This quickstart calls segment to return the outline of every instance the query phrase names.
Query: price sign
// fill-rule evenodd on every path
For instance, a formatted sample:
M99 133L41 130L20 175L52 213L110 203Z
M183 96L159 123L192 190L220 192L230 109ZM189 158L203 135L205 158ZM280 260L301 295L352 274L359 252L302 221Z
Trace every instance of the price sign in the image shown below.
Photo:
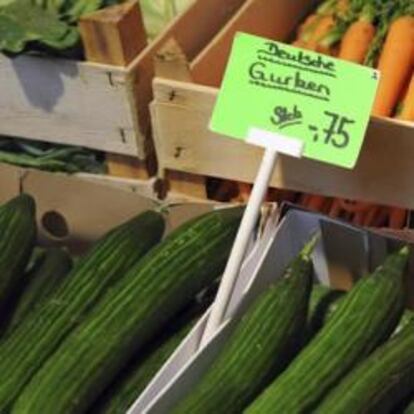
M214 131L231 137L271 147L272 143L270 137L267 143L257 142L248 135L252 128L274 133L274 137L281 136L303 141L305 157L347 168L353 168L358 158L366 131L379 79L379 71L323 55L243 33L237 33L230 58L211 122L210 128Z

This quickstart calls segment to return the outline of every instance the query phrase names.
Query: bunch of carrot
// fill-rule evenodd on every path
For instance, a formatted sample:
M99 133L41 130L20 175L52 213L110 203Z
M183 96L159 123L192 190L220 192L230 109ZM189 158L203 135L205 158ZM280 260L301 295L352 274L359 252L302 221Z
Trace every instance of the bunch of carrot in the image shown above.
M326 0L299 28L294 44L299 47L331 55L341 59L378 68L382 72L377 95L373 108L373 115L378 116L395 117L404 121L414 121L414 2L410 0ZM407 211L396 208L382 207L365 203L334 199L313 195L303 195L300 202L303 206L312 210L324 212L333 217L345 218L357 224L369 226L379 226L386 225L393 228L401 228L406 225Z
M300 26L292 45L325 54L356 63L378 68L382 72L378 92L373 109L373 115L380 116L395 117L404 121L414 121L414 0L325 0ZM408 219L407 211L397 208L378 206L372 204L285 191L269 190L268 201L281 201L286 200L298 203L311 210L325 213L335 218L342 218L359 225L379 227L386 226L397 229L405 227ZM226 200L246 202L250 196L251 185L242 183L223 181L220 186L215 198L223 201L224 193Z

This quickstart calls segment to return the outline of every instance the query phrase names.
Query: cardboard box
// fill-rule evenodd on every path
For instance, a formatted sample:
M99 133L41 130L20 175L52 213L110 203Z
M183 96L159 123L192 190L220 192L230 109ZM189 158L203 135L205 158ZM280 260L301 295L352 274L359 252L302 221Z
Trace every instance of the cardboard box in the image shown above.
M204 330L208 311L161 370L127 414L161 414L168 413L206 371L218 354L243 314L252 301L272 283L281 277L286 267L313 235L320 232L322 237L313 254L315 278L317 282L338 288L349 289L355 281L367 272L371 272L382 263L389 253L400 247L402 243L394 238L386 237L311 213L290 210L277 227L274 222L268 227L264 238L256 245L256 249L246 262L233 294L230 307L226 316L228 319L204 349L197 349Z
M166 212L167 231L171 231L190 219L212 210L221 206L212 203L184 202L172 198L162 201L158 200L149 183L141 183L134 180L104 180L91 176L82 177L23 169L16 167L0 164L0 203L3 203L23 192L30 194L36 199L39 238L42 244L68 246L72 252L77 253L82 251L112 228L140 213L149 209L160 209Z
M198 176L209 176L245 182L253 182L264 150L209 132L208 127L233 39L238 30L281 41L289 40L300 22L315 8L317 1L309 0L247 0L209 45L192 61L191 68L194 83L158 78L154 82L154 100L152 104L152 120L157 154L161 172L169 170L186 172ZM414 155L414 124L390 119L372 118L360 159L355 169L351 171L308 160L299 160L281 156L271 182L272 187L383 204L414 208L414 196L412 160Z

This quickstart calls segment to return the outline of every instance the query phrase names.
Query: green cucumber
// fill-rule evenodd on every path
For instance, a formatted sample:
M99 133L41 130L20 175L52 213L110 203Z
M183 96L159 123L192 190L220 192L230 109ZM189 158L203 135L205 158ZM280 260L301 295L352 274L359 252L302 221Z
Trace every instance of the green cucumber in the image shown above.
M338 307L340 299L344 297L345 292L336 290L326 286L318 284L315 284L312 289L309 307L307 328L308 332L308 339L310 339L322 328Z
M144 350L139 352L128 364L126 371L121 373L110 387L104 391L103 396L93 407L90 412L94 414L125 414L139 396L144 390L159 370L174 352L212 302L216 296L211 294L217 291L216 286L211 286L204 292L183 312L182 316L176 318L171 324L171 329L169 329L153 342L147 344Z
M36 237L35 206L33 198L27 194L22 194L0 207L0 324L5 324L16 301L25 275L24 271L33 249Z
M58 248L51 248L45 251L38 264L32 269L27 277L27 285L19 299L16 307L13 311L12 316L7 328L7 333L9 333L38 306L42 304L57 288L67 275L72 267L72 260L70 256L65 250Z
M164 220L160 214L153 212L146 212L113 230L96 243L90 252L85 256L81 260L50 298L32 313L8 336L0 344L0 413L6 412L36 372L52 354L69 333L80 323L106 291L118 280L122 279L127 271L151 248L158 243L164 231Z
M91 409L94 414L125 414L164 364L174 352L193 327L198 317L185 324L172 335L167 338L163 337L154 343L150 343L143 352L139 352L141 357L134 364L128 368L127 373L122 373L117 382L109 389L103 393L107 396L103 404L98 404L99 409Z
M404 327L402 331L376 350L353 370L328 394L319 407L315 410L315 414L387 414L403 399L414 390L414 383L412 379L414 375L414 318L410 323Z
M249 414L278 413L289 414L311 412L324 396L361 360L392 333L403 311L404 300L403 276L410 250L406 247L400 251L390 256L371 276L363 277L344 298L336 311L317 335L293 362L284 373L279 376L245 412Z
M305 326L312 280L312 266L308 250L293 261L282 278L257 298L249 308L215 361L196 385L171 413L182 414L194 413L201 414L240 413L270 381L273 377L283 370L300 348L303 333Z
M243 208L218 210L188 223L172 233L158 246L154 249L117 284L106 294L83 323L66 338L37 373L18 399L13 411L14 413L47 414L63 413L68 414L77 414L87 409L125 366L132 356L158 335L175 315L193 299L196 294L220 276L224 268L243 213Z

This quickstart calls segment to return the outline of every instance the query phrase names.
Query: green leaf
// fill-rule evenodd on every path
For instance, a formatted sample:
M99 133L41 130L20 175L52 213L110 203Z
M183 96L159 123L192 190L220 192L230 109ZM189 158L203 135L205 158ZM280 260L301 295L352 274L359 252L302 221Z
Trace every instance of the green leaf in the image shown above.
M75 46L79 39L79 34L75 28L60 20L57 13L47 9L43 9L26 0L16 0L11 3L0 7L0 50L12 53L18 53L24 50L28 43L33 42L37 42L51 48L58 50L66 49Z

